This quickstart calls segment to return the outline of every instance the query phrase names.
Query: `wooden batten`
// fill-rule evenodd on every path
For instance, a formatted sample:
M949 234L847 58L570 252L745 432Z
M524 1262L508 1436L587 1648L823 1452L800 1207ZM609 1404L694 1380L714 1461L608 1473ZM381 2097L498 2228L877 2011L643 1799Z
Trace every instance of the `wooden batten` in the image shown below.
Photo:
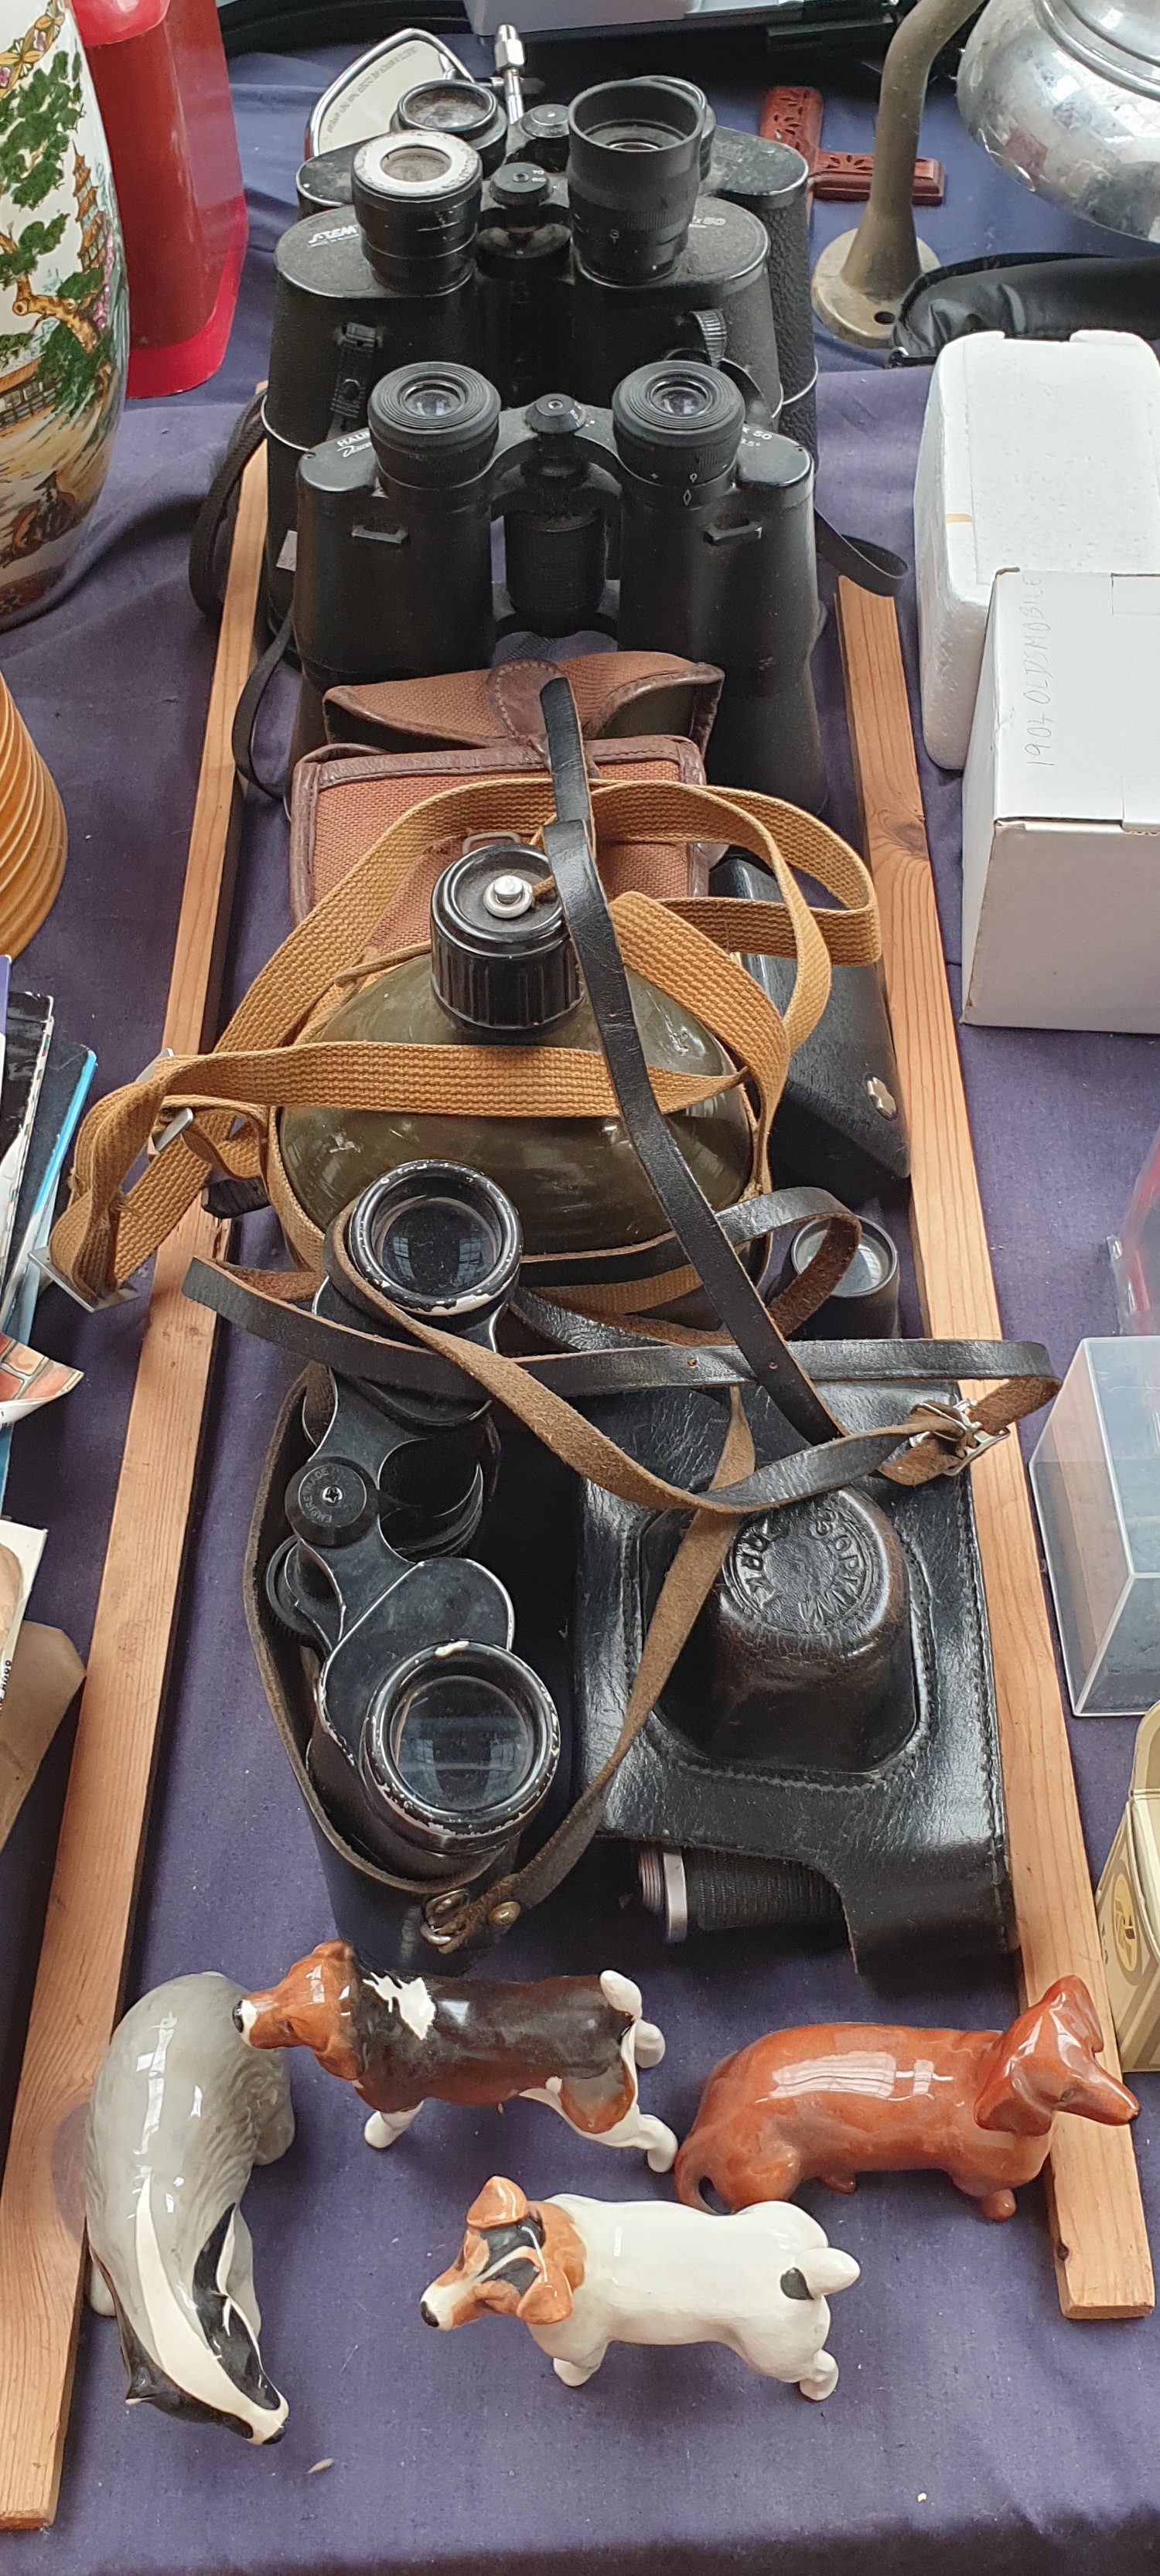
M837 603L848 714L867 856L881 907L885 983L912 1150L911 1231L926 1330L933 1338L999 1337L1001 1330L943 955L895 607L842 580ZM1079 1973L1092 1993L1106 2036L1105 2061L1119 2067L1027 1483L1017 1442L1011 1435L970 1470L989 1617L1023 1994L1034 2000L1063 1973ZM1137 2317L1154 2307L1153 2277L1130 2130L1063 2118L1057 2124L1047 2176L1053 2250L1061 2305L1069 2319Z
M82 2138L88 2095L119 2014L212 1357L215 1318L180 1294L189 1259L214 1255L224 1232L195 1204L157 1255L97 1609L0 2203L0 2530L43 2526L55 2514L73 2368L83 2266ZM243 478L212 686L162 1043L180 1054L196 1054L216 1007L223 927L228 918L240 800L230 746L232 714L252 661L255 611L265 526L265 462L260 452Z

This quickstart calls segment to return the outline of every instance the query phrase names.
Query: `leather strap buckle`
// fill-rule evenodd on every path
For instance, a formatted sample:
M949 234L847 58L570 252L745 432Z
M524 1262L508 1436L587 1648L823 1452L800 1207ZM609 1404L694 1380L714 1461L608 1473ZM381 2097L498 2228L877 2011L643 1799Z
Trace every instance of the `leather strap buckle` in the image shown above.
M994 1431L987 1430L977 1421L973 1407L962 1395L949 1400L925 1400L913 1409L910 1418L913 1428L907 1445L915 1449L925 1438L934 1438L954 1452L943 1472L949 1474L961 1474L987 1450L997 1445L1007 1436L1010 1426Z

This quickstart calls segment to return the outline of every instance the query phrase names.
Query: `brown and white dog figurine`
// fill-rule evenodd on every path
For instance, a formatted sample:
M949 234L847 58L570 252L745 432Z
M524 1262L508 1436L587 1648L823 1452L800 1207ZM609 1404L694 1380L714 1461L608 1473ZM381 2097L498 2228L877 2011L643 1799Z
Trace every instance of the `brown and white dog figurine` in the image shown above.
M579 2387L599 2368L610 2342L671 2346L709 2342L725 2345L761 2375L798 2385L804 2395L819 2400L831 2395L839 2372L825 2346L830 2320L826 2297L859 2278L854 2259L829 2246L820 2224L797 2207L767 2204L722 2218L659 2202L609 2203L565 2194L532 2204L515 2183L494 2176L471 2207L460 2257L423 2294L420 2313L429 2325L449 2330L492 2311L523 2321L565 2385Z
M787 2029L769 2034L720 2064L708 2080L693 2128L680 2149L675 2178L681 2201L699 2208L706 2181L732 2211L790 2196L804 2179L817 2178L837 2191L852 2192L859 2171L943 2169L989 2220L1005 2220L1015 2212L1015 2189L1037 2176L1047 2159L1055 2116L1068 2113L1107 2125L1123 2125L1139 2109L1133 2094L1097 2060L1104 2039L1092 2000L1080 1978L1065 1975L1002 2033L848 2024Z
M370 2146L386 2148L409 2126L425 2099L436 2098L467 2106L493 2106L518 2096L547 2103L577 2132L609 2146L642 2149L653 2171L667 2172L676 2156L676 2136L663 2122L639 2108L637 2070L660 2062L664 2036L642 2016L642 1997L636 1984L611 1969L594 1978L559 1978L524 1984L372 1974L361 1966L351 1945L342 1939L321 1943L273 1989L244 1998L236 2008L236 2027L252 2047L276 2049L305 2045L326 2070L351 2083L373 2112L363 2131Z

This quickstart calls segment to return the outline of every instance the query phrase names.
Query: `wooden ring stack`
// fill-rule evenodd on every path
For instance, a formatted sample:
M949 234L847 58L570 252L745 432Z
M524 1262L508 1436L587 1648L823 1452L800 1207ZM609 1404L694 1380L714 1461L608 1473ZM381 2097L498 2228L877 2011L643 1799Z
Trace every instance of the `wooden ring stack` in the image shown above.
M45 918L59 890L67 853L67 828L59 793L15 706L4 681L0 677L0 951L15 957L28 944Z

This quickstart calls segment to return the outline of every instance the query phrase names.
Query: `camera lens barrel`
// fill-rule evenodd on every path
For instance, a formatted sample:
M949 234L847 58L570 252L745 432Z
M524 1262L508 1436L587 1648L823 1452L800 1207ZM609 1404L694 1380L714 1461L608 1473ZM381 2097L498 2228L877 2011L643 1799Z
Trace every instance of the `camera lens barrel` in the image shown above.
M745 419L744 397L732 379L698 361L675 358L639 368L621 382L613 394L612 417L617 451L630 470L647 481L678 487L709 484L730 471L737 454Z
M622 282L636 282L669 271L685 246L701 179L702 145L708 108L701 92L685 82L649 78L602 83L580 94L569 109L568 189L574 236L580 259L598 275Z
M373 390L368 409L368 426L375 455L384 475L415 488L442 489L475 479L489 462L497 440L502 405L494 387L475 370L460 365L416 362L385 375Z
M382 283L401 296L438 293L461 282L470 266L482 194L483 170L479 154L453 131L399 131L362 144L354 157L352 180L353 201L367 260Z

